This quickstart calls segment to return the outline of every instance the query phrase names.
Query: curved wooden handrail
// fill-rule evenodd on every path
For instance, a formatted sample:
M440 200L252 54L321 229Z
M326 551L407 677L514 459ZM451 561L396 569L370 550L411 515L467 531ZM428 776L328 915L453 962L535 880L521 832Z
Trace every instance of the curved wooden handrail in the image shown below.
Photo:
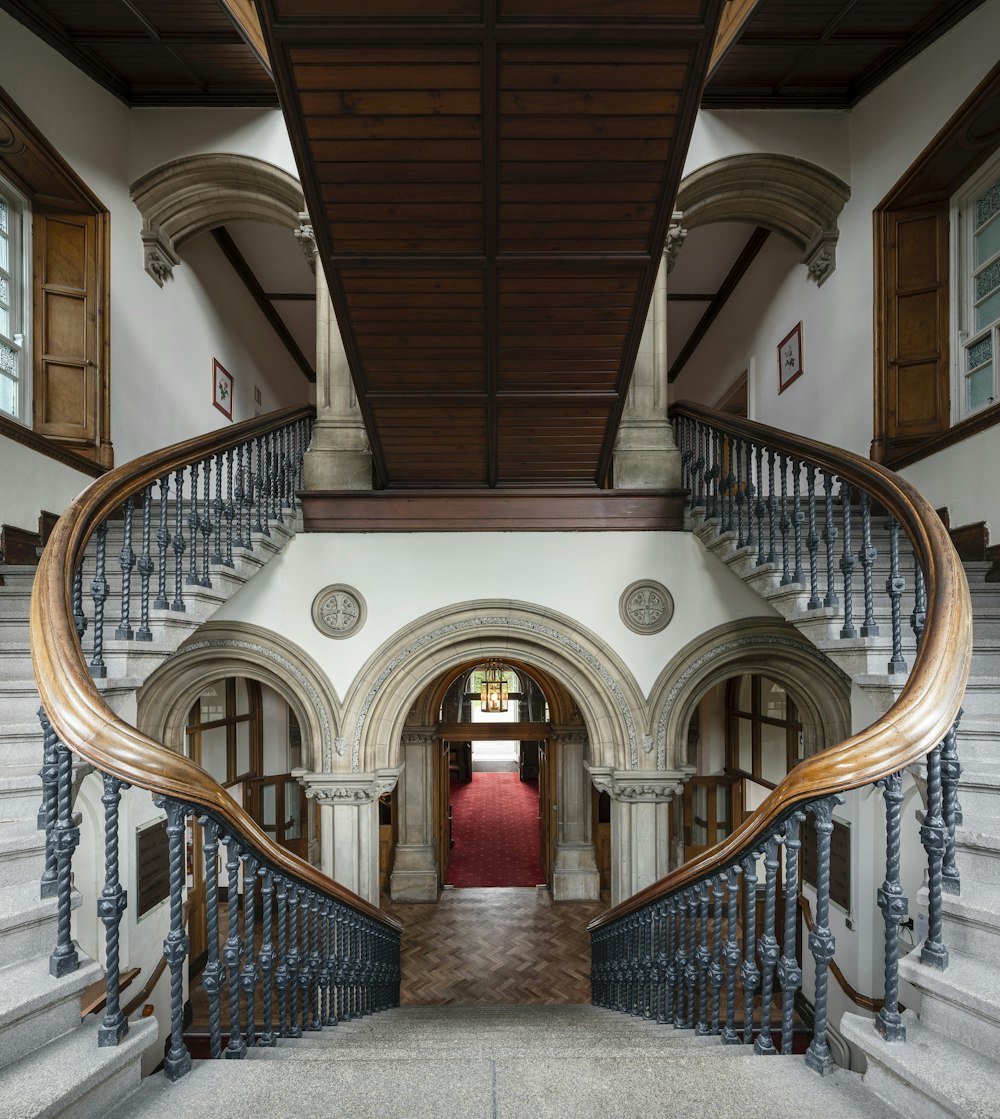
M886 468L845 450L689 402L679 402L670 412L697 420L780 453L809 462L870 494L900 525L909 537L924 574L927 599L926 621L917 655L903 691L888 711L867 728L796 766L750 817L721 842L589 923L590 932L708 877L754 850L772 829L800 804L868 785L920 760L943 739L955 721L968 677L972 653L972 606L964 571L947 532L931 505L912 485Z
M315 414L310 406L293 406L182 442L125 463L94 482L69 506L54 528L39 562L31 600L30 637L33 666L43 706L56 733L71 750L103 772L137 786L203 810L236 834L266 863L329 898L348 905L396 932L403 928L397 921L271 840L214 779L192 761L148 737L116 715L104 701L88 669L73 620L72 583L89 538L100 523L131 497L170 472Z

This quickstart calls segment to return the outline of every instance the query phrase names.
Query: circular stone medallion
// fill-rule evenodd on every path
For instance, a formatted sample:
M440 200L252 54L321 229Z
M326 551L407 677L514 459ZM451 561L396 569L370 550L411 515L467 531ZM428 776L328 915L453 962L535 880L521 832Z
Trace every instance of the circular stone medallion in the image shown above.
M671 620L674 608L672 596L665 586L655 580L639 580L629 585L622 594L619 603L620 617L627 627L639 634L652 634L662 631Z
M335 584L326 587L317 594L312 605L312 619L317 628L331 638L345 638L352 635L363 626L366 616L366 604L361 594L355 588L342 584Z

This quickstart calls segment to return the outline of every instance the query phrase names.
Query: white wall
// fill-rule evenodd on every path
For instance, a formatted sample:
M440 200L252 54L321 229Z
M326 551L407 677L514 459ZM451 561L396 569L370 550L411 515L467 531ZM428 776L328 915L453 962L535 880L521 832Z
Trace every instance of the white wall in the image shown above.
M0 501L0 522L31 531L37 531L39 514L42 510L59 513L84 489L93 481L91 477L40 454L11 439L0 437L0 475L3 479L3 495Z

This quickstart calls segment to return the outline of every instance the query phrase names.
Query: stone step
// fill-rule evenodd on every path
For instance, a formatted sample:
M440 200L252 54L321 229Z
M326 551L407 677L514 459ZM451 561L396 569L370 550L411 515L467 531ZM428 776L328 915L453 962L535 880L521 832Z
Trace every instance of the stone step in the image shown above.
M0 887L0 957L7 966L32 958L38 954L40 948L53 949L56 942L56 922L57 899L53 897L43 899L39 897L39 883L35 881ZM74 889L72 895L74 909L81 903L80 894Z
M34 820L5 820L0 817L0 887L26 882L38 883L45 865L45 832L38 829Z
M80 1025L80 994L86 987L102 978L103 970L98 964L83 957L77 971L58 979L50 976L48 955L39 955L0 970L0 1069Z
M956 859L964 889L967 883L980 883L1000 887L1000 818L981 816L974 819L965 816L962 825L956 828Z
M155 1018L132 1021L126 1038L117 1046L99 1047L97 1041L98 1019L92 1018L76 1029L27 1054L7 1067L3 1075L3 1091L0 1095L0 1119L18 1119L65 1116L69 1119L97 1119L104 1116L122 1100L136 1090L140 1083L140 1058L145 1049L156 1043L157 1025Z
M1000 955L1000 885L971 880L962 880L960 894L943 893L942 898L943 926L943 940L947 947L978 958L993 966ZM927 904L927 888L921 888L917 895L918 904L925 909Z
M37 718L27 723L0 723L0 767L11 765L42 765L43 737Z
M874 1030L871 1020L854 1014L845 1015L841 1023L841 1034L864 1051L868 1064L863 1083L872 1093L913 1119L947 1116L957 1119L996 1119L1000 1097L1000 1068L995 1061L924 1025L910 1010L903 1014L907 1035L905 1043L884 1041Z
M37 569L37 565L24 565L2 564L0 568L0 575L3 579L4 587L13 590L30 592Z
M42 786L38 772L39 764L33 766L22 766L10 765L0 768L0 820L12 821L35 822L41 804Z

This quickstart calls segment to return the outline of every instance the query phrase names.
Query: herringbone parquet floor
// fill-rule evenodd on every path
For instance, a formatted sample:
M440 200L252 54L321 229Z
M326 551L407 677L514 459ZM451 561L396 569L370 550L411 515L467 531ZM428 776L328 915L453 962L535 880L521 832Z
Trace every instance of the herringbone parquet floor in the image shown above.
M394 904L383 898L383 907L403 922L401 1003L405 1005L534 1004L570 1004L590 1002L590 939L585 929L589 921L607 908L604 902L553 903L547 890L527 888L467 889L444 890L437 904Z

